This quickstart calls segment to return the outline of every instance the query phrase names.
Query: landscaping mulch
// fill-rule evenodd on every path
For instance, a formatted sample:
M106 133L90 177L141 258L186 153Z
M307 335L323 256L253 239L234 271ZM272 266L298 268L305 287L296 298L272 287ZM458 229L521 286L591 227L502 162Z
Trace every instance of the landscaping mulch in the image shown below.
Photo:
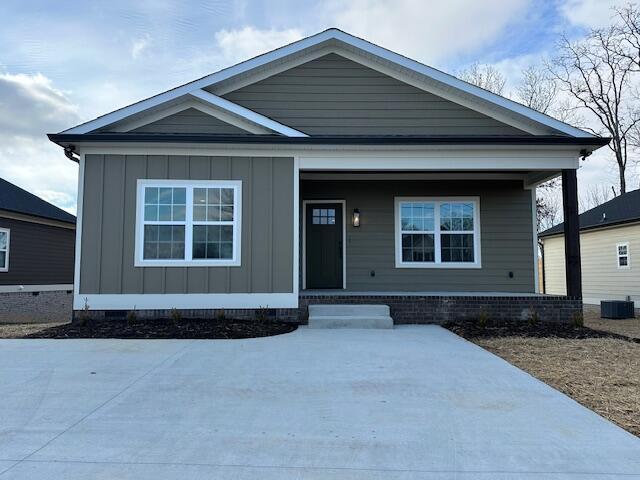
M47 327L34 331L30 331L10 337L3 338L44 338L57 339L90 338L145 339L241 339L272 336L291 332L298 328L296 324L275 321L241 320L226 319L222 320L214 319L183 319L175 321L171 320L138 319L134 320L109 319L104 321L92 321L85 324L77 323L70 323Z
M559 324L540 322L533 324L526 322L509 322L483 325L476 321L445 324L444 327L464 338L471 340L479 338L510 337L541 338L583 339L598 338L610 338L640 343L640 338L636 338L609 331L599 330L586 327L577 327L571 324Z

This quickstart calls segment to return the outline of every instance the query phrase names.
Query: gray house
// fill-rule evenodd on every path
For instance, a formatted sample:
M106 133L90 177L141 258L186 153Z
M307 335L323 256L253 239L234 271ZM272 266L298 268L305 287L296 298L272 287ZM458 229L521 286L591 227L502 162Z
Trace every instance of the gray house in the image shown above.
M71 317L71 292L73 287L75 234L76 218L67 212L0 178L0 322L61 321L68 321Z
M578 236L570 221L577 216L576 175L579 160L607 141L378 46L332 28L48 137L80 164L79 202L74 308L91 310L97 316L134 309L159 316L174 308L197 314L218 309L233 310L235 315L252 315L252 309L267 307L280 317L304 320L309 303L382 303L390 305L395 322L437 321L474 315L483 307L500 316L520 316L533 308L549 318L575 311L581 304ZM569 296L550 297L536 294L535 186L560 174L564 180Z

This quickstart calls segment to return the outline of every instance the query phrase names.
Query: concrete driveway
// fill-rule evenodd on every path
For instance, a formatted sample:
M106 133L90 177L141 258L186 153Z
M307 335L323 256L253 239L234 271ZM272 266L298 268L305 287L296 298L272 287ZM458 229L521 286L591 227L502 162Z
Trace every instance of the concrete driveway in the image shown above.
M640 440L500 359L436 326L407 326L389 330L300 330L288 335L259 339L228 341L46 340L1 340L0 349L0 480L17 479L274 479L291 478L328 479L576 479L640 478Z

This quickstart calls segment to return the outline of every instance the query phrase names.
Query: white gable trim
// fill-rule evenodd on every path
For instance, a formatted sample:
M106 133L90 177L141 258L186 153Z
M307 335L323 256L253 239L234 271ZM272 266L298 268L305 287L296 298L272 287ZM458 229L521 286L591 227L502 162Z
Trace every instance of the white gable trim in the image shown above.
M448 99L458 94L458 104L461 98L477 99L479 104L486 103L493 107L491 116L497 119L497 110L502 109L515 115L519 115L531 121L575 137L593 137L593 135L552 118L520 104L465 82L445 73L336 29L329 29L223 70L121 109L62 132L70 134L83 134L113 123L152 107L194 92L199 93L203 88L265 66L272 62L279 62L291 55L306 53L303 51L314 47L321 48L326 42L337 41L348 47L361 51L405 69L441 85L440 92L450 91ZM505 123L517 126L515 118L505 115ZM527 131L538 130L530 124ZM375 61L378 70L381 64ZM477 103L473 108L479 111Z
M291 137L306 137L309 135L275 121L263 115L208 92L200 89L190 92L190 95L225 111L286 136Z

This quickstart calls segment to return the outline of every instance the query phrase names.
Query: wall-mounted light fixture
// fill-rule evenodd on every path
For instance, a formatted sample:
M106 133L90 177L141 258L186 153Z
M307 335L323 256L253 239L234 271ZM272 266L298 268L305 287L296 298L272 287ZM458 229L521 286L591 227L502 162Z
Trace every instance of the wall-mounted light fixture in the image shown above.
M352 223L354 227L359 227L360 225L360 212L357 208L353 210Z

